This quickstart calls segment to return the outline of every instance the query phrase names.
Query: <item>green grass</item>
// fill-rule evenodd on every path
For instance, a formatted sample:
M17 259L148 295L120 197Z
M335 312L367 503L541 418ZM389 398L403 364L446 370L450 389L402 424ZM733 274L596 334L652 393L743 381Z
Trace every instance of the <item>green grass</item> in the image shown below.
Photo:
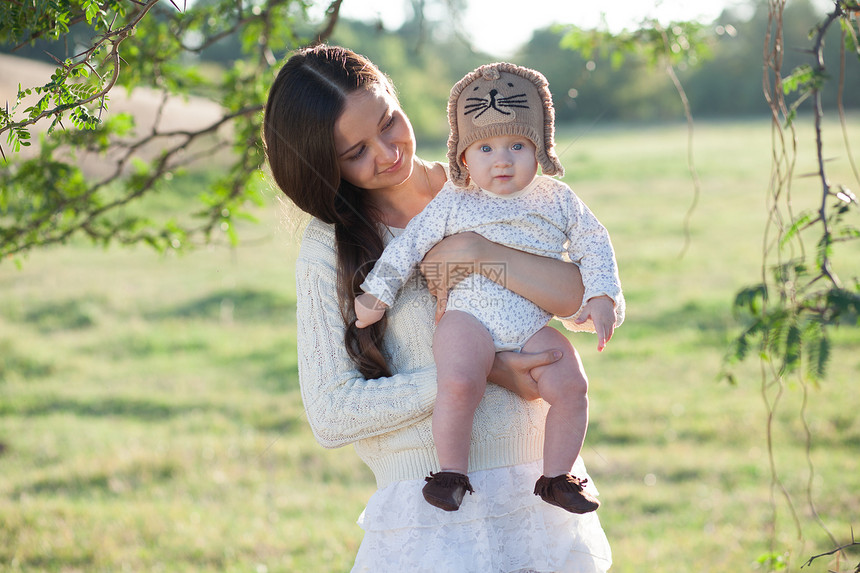
M9 260L0 265L0 571L348 571L363 534L354 522L375 488L372 477L350 448L327 451L314 442L302 409L296 370L293 260L299 234L270 197L257 225L245 225L238 249L210 248L180 257L161 257L145 249L98 250L78 245L32 253L18 270ZM809 389L806 416L812 434L810 478L801 415L803 387L794 381L786 388L774 418L774 458L801 522L802 542L781 493L771 487L763 393L756 361L739 366L737 387L719 380L721 360L735 327L729 308L735 291L758 280L771 140L766 123L699 123L694 138L702 189L690 222L690 242L685 249L684 219L694 194L686 163L686 131L683 125L573 127L560 130L559 149L570 184L612 231L628 302L628 318L605 353L597 354L593 336L574 336L591 379L591 422L584 456L604 502L599 514L612 544L617 572L731 572L761 570L758 557L772 551L789 554L789 569L796 572L807 558L831 550L833 545L814 520L805 496L810 479L819 516L842 544L860 522L860 401L855 384L860 374L860 335L855 328L838 331L828 379ZM834 126L830 126L833 178L853 186ZM822 558L803 571L851 570L860 558L855 549L847 562ZM804 178L793 190L800 209L816 183ZM860 251L843 254L860 276ZM778 527L773 548L770 527L776 510Z

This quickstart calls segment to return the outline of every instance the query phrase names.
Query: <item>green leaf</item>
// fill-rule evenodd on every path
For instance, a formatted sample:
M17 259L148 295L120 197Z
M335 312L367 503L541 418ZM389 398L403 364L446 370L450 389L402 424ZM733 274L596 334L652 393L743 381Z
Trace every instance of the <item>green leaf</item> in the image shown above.
M809 330L805 334L805 346L807 349L807 362L806 375L810 380L817 381L824 379L828 362L830 357L830 342L821 323L815 322L809 324Z
M87 21L90 25L92 22L101 12L99 4L97 0L85 0L83 4Z
M764 553L757 559L758 563L769 568L774 571L787 569L786 559L784 555L776 553Z
M801 229L809 224L814 218L812 213L807 212L800 215L784 233L780 241L780 246L784 247L787 243L799 233Z
M816 263L819 268L823 268L828 260L832 258L833 254L833 237L827 233L821 236L818 242L816 252Z
M826 303L825 320L830 324L838 324L842 323L860 326L860 292L853 292L844 288L834 287L827 292L825 299Z
M744 288L736 294L733 307L736 313L742 311L754 316L760 315L762 311L763 305L768 299L768 287L763 283Z
M804 85L809 83L814 73L811 66L806 64L795 68L791 74L782 79L783 90L786 95L798 90Z

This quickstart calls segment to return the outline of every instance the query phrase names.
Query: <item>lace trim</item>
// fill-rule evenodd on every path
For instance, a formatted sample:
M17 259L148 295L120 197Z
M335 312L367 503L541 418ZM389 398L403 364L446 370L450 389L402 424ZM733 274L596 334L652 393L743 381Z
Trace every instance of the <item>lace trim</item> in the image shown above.
M371 497L366 508L359 519L359 525L367 531L381 531L406 528L439 527L453 523L480 522L487 519L503 518L525 509L548 505L538 497L532 494L535 482L542 472L542 462L538 461L502 468L472 472L468 475L475 494L466 496L459 510L452 513L441 512L427 503L421 494L426 479L420 479L395 482L379 490ZM581 476L589 475L581 458L576 461L572 471ZM595 496L599 495L597 489L589 482L585 489Z
M455 571L459 573L604 573L611 565L611 551L596 512L583 515L574 514L548 504L532 494L535 482L542 470L540 461L526 464L470 473L469 478L475 493L466 497L458 512L445 512L426 503L421 494L424 479L393 483L374 495L359 522L366 531L352 572L378 573L383 572L437 573L441 571ZM581 476L586 475L584 464L578 461L574 471Z

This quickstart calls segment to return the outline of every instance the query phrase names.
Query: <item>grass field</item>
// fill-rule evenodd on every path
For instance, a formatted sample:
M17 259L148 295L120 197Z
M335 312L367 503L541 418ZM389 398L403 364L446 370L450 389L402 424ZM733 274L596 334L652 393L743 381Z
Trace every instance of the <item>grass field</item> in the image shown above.
M299 230L269 193L258 225L245 225L238 249L210 248L180 257L161 257L145 249L96 250L79 244L31 254L18 270L9 260L0 265L0 571L158 571L347 572L363 534L354 522L374 488L372 477L350 448L326 451L313 441L300 401L296 367L293 262ZM770 156L770 133L766 122L698 123L694 146L703 189L690 223L691 241L684 254L684 217L694 197L686 162L686 131L684 125L579 127L561 130L559 149L569 183L611 230L628 302L628 318L605 353L598 355L592 335L574 336L591 379L591 422L584 456L604 502L599 514L612 544L616 572L729 572L767 570L757 559L768 552L783 555L790 571L834 546L812 515L805 495L809 482L820 518L840 544L851 541L851 526L860 529L860 331L839 330L829 376L818 388L789 383L775 416L773 453L778 473L795 504L801 529L798 533L782 494L771 487L762 385L756 360L739 366L737 387L719 380L722 356L735 329L729 306L737 289L758 281ZM856 189L835 125L827 125L834 179ZM846 560L820 558L803 571L851 571L860 559L856 548ZM848 279L860 276L860 249L842 255ZM794 186L799 209L815 182L806 178ZM810 474L801 411L806 396L805 417L812 434Z

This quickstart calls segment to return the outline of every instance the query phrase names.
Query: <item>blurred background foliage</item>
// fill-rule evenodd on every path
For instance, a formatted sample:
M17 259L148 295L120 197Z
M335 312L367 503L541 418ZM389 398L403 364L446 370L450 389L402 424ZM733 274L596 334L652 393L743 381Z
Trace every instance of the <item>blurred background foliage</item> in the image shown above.
M15 103L0 110L0 150L10 162L0 174L0 256L18 256L34 248L85 236L98 245L146 243L163 252L213 241L237 242L235 218L248 216L248 205L257 201L264 155L259 135L261 110L272 76L292 49L317 41L341 43L367 55L394 79L421 143L443 146L447 133L445 108L449 87L470 70L497 57L474 51L461 27L453 26L464 8L463 2L411 2L412 14L397 30L387 30L381 23L352 21L339 17L340 0L330 4L277 0L244 4L221 0L199 0L186 6L158 0L135 4L76 0L67 4L37 3L32 11L15 2L0 4L0 51L57 65L57 71L45 86L20 85ZM769 113L762 103L760 58L770 10L765 0L752 0L723 12L715 22L643 23L638 31L616 33L559 25L539 30L508 59L541 70L549 79L560 123L608 121L661 121L684 118L685 110L671 78L680 81L688 95L692 115L698 118L757 116ZM220 153L219 170L205 169L213 176L199 194L199 210L164 216L137 207L199 163ZM785 53L784 70L804 61L809 31L821 17L809 0L792 0L783 11L785 45L798 47ZM196 98L212 102L221 109L206 125L179 130L161 119L170 100ZM108 113L119 87L154 89L162 101L149 126L133 113ZM843 106L860 107L860 76L855 65L845 78ZM51 136L19 161L6 157L32 145L34 129L47 127ZM838 61L840 39L835 28L827 40L828 61ZM96 177L82 169L87 153L103 167ZM836 100L836 81L824 85L823 102ZM321 19L309 16L313 6L327 6ZM442 4L445 10L431 10L431 4ZM669 63L672 76L660 72Z
M340 17L340 2L198 0L188 5L159 0L131 4L117 1L76 0L66 3L37 2L33 11L17 2L0 3L0 52L58 66L47 85L20 85L0 113L0 146L6 166L0 173L0 257L16 259L32 249L82 236L99 245L146 243L160 251L182 250L214 241L237 244L236 223L258 200L265 155L260 140L261 111L272 77L291 50L318 41L343 44L365 54L393 78L422 145L443 148L447 133L445 111L449 87L467 72L499 57L474 50L460 24L465 2L450 0L410 1L411 14L398 29L386 29L381 22L355 21ZM770 6L766 0L750 0L725 10L714 22L642 22L638 30L615 32L560 24L538 30L506 60L541 70L550 82L560 124L681 120L687 115L702 119L768 116L761 93L763 40L769 26ZM823 16L810 0L791 0L783 11L784 71L808 61L809 32ZM144 206L194 169L210 175L199 193L197 210L166 214ZM172 125L167 110L177 100L201 109L205 101L219 109L193 128ZM843 77L842 104L847 109L860 107L860 72L852 65ZM146 120L134 106L119 106L123 93L129 97L148 89L162 101ZM838 63L841 40L838 26L827 32L826 61ZM828 106L837 100L838 81L824 84L821 100ZM677 83L687 92L688 110L679 96ZM205 162L217 156L218 170Z
M574 26L562 24L534 31L532 38L507 60L540 70L549 80L559 122L591 121L599 117L608 120L656 121L683 118L677 94L663 74L657 73L643 57L632 54L618 62L615 51L586 57L570 48L576 44L562 42ZM340 18L328 42L345 45L368 56L394 79L419 137L443 141L447 134L444 113L449 88L467 72L500 56L473 51L465 38L449 31L448 21L429 19L413 11L413 17L396 30L385 29L382 24ZM704 23L697 45L680 47L684 52L692 48L697 53L681 65L678 73L689 96L695 117L708 118L770 115L762 100L761 83L763 40L768 24L768 3L764 0L749 0L724 11L714 22ZM790 70L809 61L806 49L811 29L824 15L810 0L790 0L783 13L785 44L795 48L785 53L784 69ZM240 31L234 31L202 49L198 54L185 54L180 62L205 70L230 71L244 56ZM61 59L67 55L67 47L88 42L92 32L84 22L71 26L68 37L56 42L40 39L19 47L8 43L0 45L0 52L53 63L50 53ZM860 108L860 72L849 68L844 89L844 104L849 108ZM836 27L828 35L825 54L827 62L839 62L840 31ZM297 38L309 38L314 29L309 21L295 21ZM834 81L824 87L824 102L834 105L837 87ZM269 46L280 61L294 45ZM176 10L169 5L162 6L156 18L174 17ZM205 96L212 94L203 85L190 87L190 92ZM215 4L215 0L197 0L193 9Z

